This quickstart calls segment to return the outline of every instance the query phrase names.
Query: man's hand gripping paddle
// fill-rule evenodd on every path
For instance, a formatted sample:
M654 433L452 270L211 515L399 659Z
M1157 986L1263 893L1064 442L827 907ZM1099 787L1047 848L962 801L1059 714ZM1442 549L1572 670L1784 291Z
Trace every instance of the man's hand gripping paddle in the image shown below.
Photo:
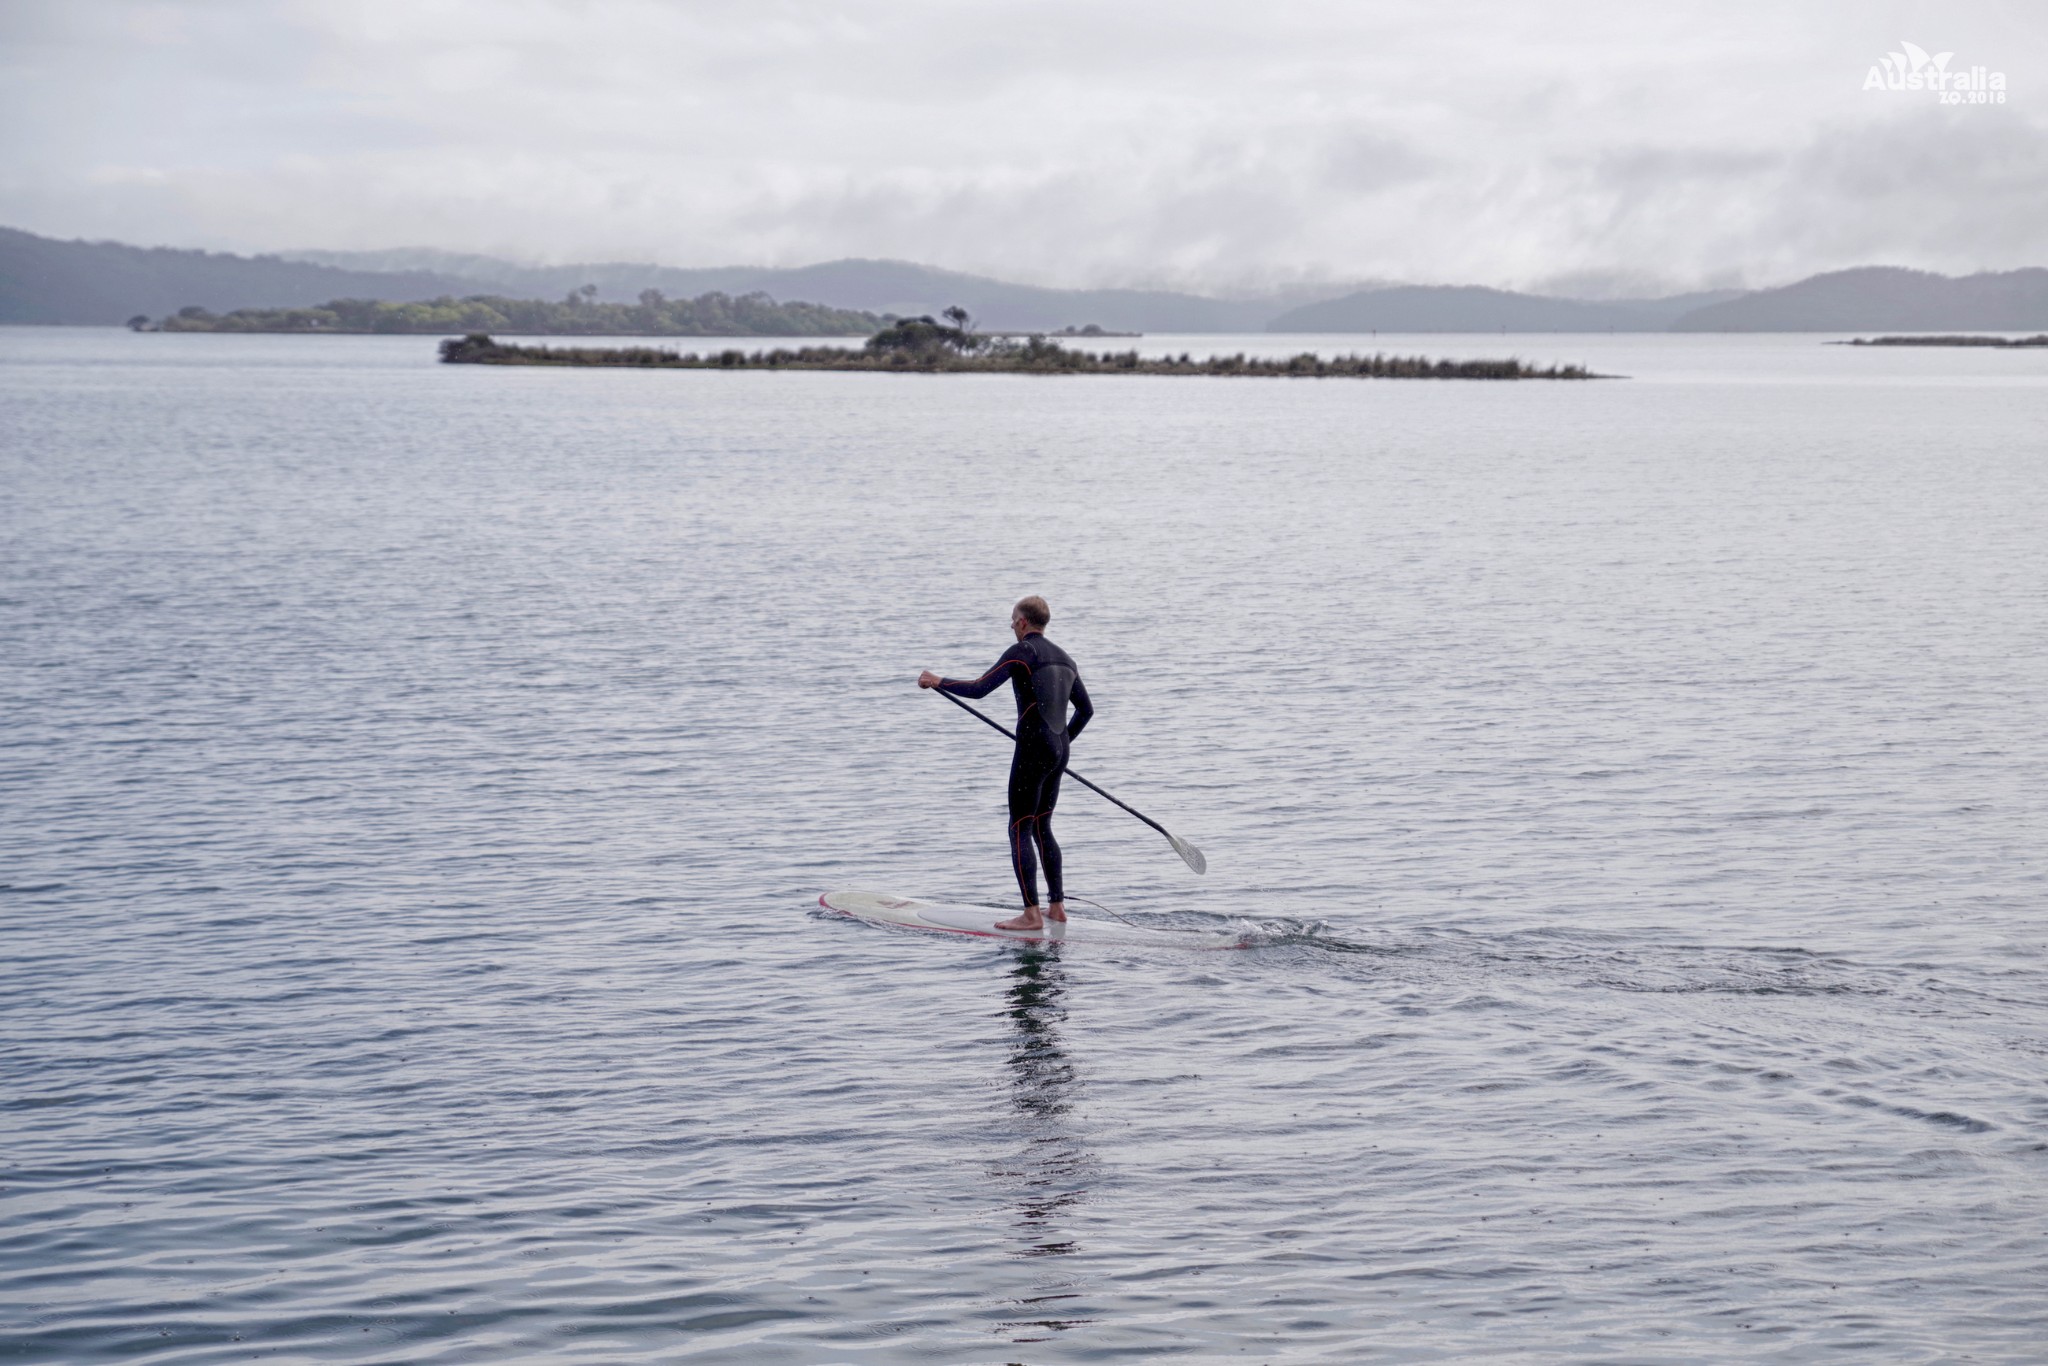
M1164 827L1080 775L1068 770L1065 775L1132 815L1165 837L1173 849L1193 871L1199 874L1206 874L1206 859L1202 852L1191 843L1174 835ZM931 689L1014 741L1017 737L1014 733L964 701L940 689Z

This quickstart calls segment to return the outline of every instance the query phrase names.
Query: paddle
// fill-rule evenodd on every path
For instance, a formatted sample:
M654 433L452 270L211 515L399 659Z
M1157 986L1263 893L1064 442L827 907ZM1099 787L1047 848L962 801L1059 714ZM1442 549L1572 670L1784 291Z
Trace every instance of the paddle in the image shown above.
M1206 858L1195 845L1174 835L1163 826L1080 775L1069 770L1064 775L1073 779L1138 819L1165 837L1175 852L1198 874L1206 874ZM937 693L1014 741L1016 737L1014 733L964 701L940 689L932 688Z

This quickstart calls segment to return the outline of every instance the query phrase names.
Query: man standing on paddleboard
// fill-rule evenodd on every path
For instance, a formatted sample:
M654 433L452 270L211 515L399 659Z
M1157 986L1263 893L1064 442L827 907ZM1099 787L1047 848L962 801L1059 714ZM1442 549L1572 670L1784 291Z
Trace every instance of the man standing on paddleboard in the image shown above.
M1007 680L1012 684L1018 708L1017 741L1008 782L1009 840L1012 860L1025 908L1021 917L996 923L998 929L1024 931L1042 929L1046 920L1065 922L1062 856L1050 826L1069 752L1069 742L1081 732L1094 711L1073 659L1042 635L1051 613L1044 599L1033 594L1014 604L1010 624L1016 640L987 672L970 682L944 679L927 670L920 673L917 685L972 699L985 697ZM1051 904L1043 916L1039 907L1037 865L1042 859Z

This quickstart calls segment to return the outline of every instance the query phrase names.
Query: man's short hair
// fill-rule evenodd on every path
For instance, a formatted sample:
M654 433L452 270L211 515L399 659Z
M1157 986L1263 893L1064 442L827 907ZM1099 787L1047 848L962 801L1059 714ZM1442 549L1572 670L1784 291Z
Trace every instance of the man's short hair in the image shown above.
M1023 598L1016 603L1013 611L1024 618L1029 625L1039 630L1043 630L1048 626L1050 619L1050 609L1044 598L1037 595L1032 595Z

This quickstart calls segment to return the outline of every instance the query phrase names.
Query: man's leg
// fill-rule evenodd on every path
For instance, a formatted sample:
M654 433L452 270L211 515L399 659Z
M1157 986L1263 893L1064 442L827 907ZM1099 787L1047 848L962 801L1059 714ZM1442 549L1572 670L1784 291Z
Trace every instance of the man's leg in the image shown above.
M1066 921L1062 871L1062 853L1051 831L1051 810L1046 810L1031 821L1041 860L1045 867L1049 906L1045 913L1047 919L1057 922Z
M1023 900L1024 911L1019 917L997 923L996 928L1011 930L1030 930L1042 928L1043 922L1038 904L1036 842L1033 829L1039 786L1037 765L1025 744L1020 743L1014 752L1008 791L1008 839L1013 868Z
M1046 772L1040 784L1037 812L1032 824L1045 873L1050 905L1046 913L1048 920L1065 922L1062 852L1052 833L1051 822L1065 766L1064 744L1057 763Z
M1045 921L1065 923L1062 852L1049 827L1065 765L1065 745L1052 749L1024 751L1020 746L1019 762L1014 766L1011 792L1013 857L1021 869L1030 869L1028 878L1020 870L1020 881L1026 900L1025 913L1011 921L1002 922L997 928L1027 930L1040 928ZM1042 860L1045 866L1051 903L1042 916L1036 904L1036 863ZM1020 806L1029 815L1019 815Z

